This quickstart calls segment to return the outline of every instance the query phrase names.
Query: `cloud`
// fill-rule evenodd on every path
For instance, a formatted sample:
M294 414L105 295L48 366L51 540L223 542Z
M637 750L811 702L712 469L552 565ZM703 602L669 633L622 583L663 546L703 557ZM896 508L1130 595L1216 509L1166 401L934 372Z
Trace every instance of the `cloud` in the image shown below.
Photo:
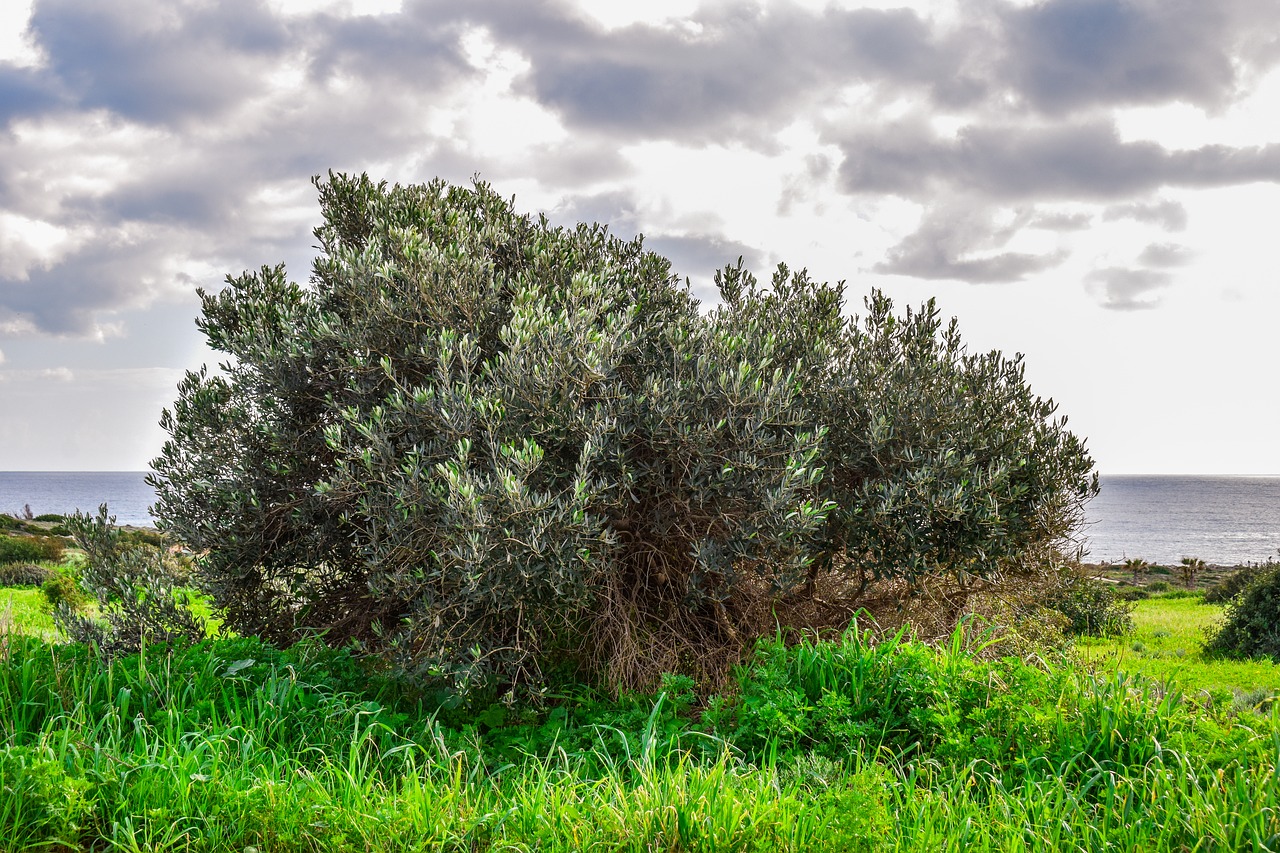
M645 238L645 248L661 255L672 261L672 273L704 284L711 281L714 273L735 262L740 256L749 268L760 270L765 262L765 256L757 249L739 242L708 234L690 234L686 235L659 235Z
M1028 220L1027 227L1044 230L1057 231L1079 231L1087 229L1092 226L1094 219L1093 215L1088 213L1045 212L1036 214Z
M626 190L612 190L598 193L574 196L566 199L549 212L549 218L556 224L571 228L578 223L599 223L607 226L614 235L624 239L630 239L641 230L642 213L634 193Z
M175 0L161 4L144 0L119 0L109 3L91 3L80 0L42 0L34 5L29 31L47 58L46 68L66 88L69 98L82 109L104 108L125 118L151 123L183 118L209 121L262 89L274 61L284 53L289 42L285 28L259 0L228 0L216 3Z
M1148 245L1138 257L1138 262L1147 266L1165 268L1182 266L1190 262L1196 254L1185 246L1167 243L1153 243Z
M801 115L835 89L861 80L892 89L924 92L940 103L970 103L984 93L984 84L965 70L970 62L959 39L935 32L928 21L910 9L828 9L818 12L780 4L767 7L726 3L703 6L681 27L638 24L609 31L545 4L517 19L488 17L485 24L499 37L529 57L531 65L524 86L537 99L558 111L570 125L628 137L709 140L727 130L753 137L770 127L772 117Z
M1006 8L1000 15L1004 29L1006 58L1000 65L1002 74L1026 102L1042 112L1061 113L1103 105L1131 105L1182 101L1210 108L1224 106L1236 92L1237 75L1233 60L1236 43L1246 35L1249 16L1231 14L1240 4L1194 0L1050 0L1016 8Z
M16 66L0 60L0 128L17 118L39 113L58 105L60 98L54 82L32 68Z
M1109 206L1103 212L1103 219L1107 221L1130 219L1149 224L1156 224L1168 231L1183 231L1188 225L1188 214L1184 204L1170 199L1162 199L1149 202L1134 202Z
M1100 296L1103 307L1118 310L1136 310L1156 308L1159 304L1159 292L1172 282L1172 275L1166 271L1116 267L1094 270L1087 277L1087 285Z
M0 275L0 324L60 335L101 336L106 331L99 312L119 309L146 301L166 286L159 276L165 268L167 247L162 239L141 245L120 247L109 244L91 244L56 263L29 270L25 278L17 279Z
M886 260L872 267L876 272L904 275L933 280L957 280L975 283L1004 283L1020 281L1030 275L1060 264L1067 256L1060 251L1042 254L999 251L1032 217L1027 211L1017 213L1011 222L1003 225L996 224L993 210L959 200L935 206L926 212L917 230L889 250Z
M859 200L898 195L926 208L918 229L896 241L877 269L932 279L1017 282L1063 261L1061 250L1037 253L1008 248L1026 228L1064 235L1119 218L1185 228L1187 212L1176 202L1151 198L1162 189L1280 180L1280 146L1169 149L1157 140L1121 139L1108 107L1181 101L1222 110L1280 55L1268 28L1268 0L1231 0L1199 6L1186 0L1046 0L1032 6L988 0L949 24L912 9L809 9L793 3L707 3L683 19L607 28L566 0L406 0L396 14L350 15L331 10L279 15L266 0L117 0L36 0L29 32L40 61L29 67L0 62L0 216L18 216L64 237L41 248L7 245L0 273L0 327L6 334L103 335L115 316L199 284L216 288L222 274L284 260L298 278L305 273L317 210L307 179L331 168L417 182L438 175L459 183L477 173L500 190L553 205L552 219L608 222L620 237L664 227L650 243L671 256L677 271L696 277L742 255L761 258L716 222L675 222L658 216L663 200L636 204L629 144L652 139L689 147L730 143L769 155L795 154L775 192L777 216L800 216L807 188L822 184L822 204L837 209L828 185ZM796 155L781 131L805 125L820 139ZM1022 208L1012 225L995 225L995 210ZM936 128L940 116L962 128L952 135Z
M840 143L846 157L839 171L843 186L850 193L887 193L916 198L951 189L997 200L1066 200L1099 201L1128 198L1167 187L1212 187L1259 181L1280 181L1280 143L1244 149L1214 144L1186 150L1170 150L1153 141L1123 142L1112 123L1098 120L1075 124L1043 126L1003 125L967 126L952 138L941 137L920 119L857 133Z

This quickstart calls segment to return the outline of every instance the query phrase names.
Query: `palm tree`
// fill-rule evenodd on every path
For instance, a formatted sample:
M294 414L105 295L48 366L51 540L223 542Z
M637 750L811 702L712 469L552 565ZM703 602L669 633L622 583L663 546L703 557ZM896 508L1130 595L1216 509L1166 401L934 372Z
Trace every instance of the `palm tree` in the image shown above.
M1151 564L1140 558L1128 558L1123 561L1123 566L1133 574L1133 580L1136 585L1138 583L1140 575L1148 572L1151 568Z
M1190 557L1183 557L1181 560L1181 567L1180 572L1185 585L1189 589L1194 589L1196 576L1205 568L1206 564L1202 559Z

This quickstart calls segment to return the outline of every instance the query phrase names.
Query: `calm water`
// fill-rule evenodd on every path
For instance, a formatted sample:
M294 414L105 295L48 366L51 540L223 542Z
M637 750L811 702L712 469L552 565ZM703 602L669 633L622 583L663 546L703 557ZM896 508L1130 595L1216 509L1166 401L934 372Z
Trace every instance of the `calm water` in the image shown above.
M1276 555L1280 545L1280 478L1160 476L1103 476L1100 495L1087 507L1091 523L1086 532L1090 562L1118 561L1131 556L1162 564L1175 563L1183 556L1199 557L1212 564L1229 565L1263 561Z
M147 509L156 499L155 493L144 481L147 472L0 472L0 512L19 516L24 505L29 505L34 515L50 513L69 514L77 509L94 515L99 505L106 502L112 515L116 516L118 524L148 525L155 524Z
M1136 556L1156 563L1175 563L1183 556L1196 556L1211 563L1234 564L1276 557L1280 544L1280 478L1187 477L1183 476L1103 476L1101 493L1088 507L1087 545L1091 561L1117 561ZM28 503L34 513L68 513L76 509L92 513L105 500L120 524L152 524L147 508L156 498L144 481L145 472L0 472L0 512L16 514Z

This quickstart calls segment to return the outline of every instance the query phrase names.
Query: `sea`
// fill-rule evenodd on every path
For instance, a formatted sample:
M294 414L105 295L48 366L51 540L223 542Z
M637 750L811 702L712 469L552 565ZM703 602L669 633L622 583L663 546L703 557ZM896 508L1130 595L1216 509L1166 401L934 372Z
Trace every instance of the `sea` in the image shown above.
M0 511L21 518L25 507L29 507L32 514L70 514L77 510L96 515L99 505L105 502L118 525L151 526L155 524L148 507L157 500L155 493L145 481L146 472L18 472L0 472Z
M1213 565L1236 565L1280 557L1280 477L1144 476L1102 476L1100 494L1088 505L1083 540L1089 562L1117 562L1133 556L1158 564L1175 564L1184 556L1197 557ZM28 504L33 514L55 513L67 514L77 509L91 514L105 501L120 525L154 525L148 510L156 496L145 480L146 472L0 472L0 512L19 515Z
M1280 558L1280 477L1172 476L1102 476L1100 494L1085 508L1088 521L1084 534L1089 563L1114 562L1137 557L1159 565L1176 564L1183 557L1197 557L1212 565L1240 565Z

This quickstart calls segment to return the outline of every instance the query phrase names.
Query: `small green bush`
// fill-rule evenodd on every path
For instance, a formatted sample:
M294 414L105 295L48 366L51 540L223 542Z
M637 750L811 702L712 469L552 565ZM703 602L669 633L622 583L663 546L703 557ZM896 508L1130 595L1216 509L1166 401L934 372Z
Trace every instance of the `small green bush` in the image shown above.
M9 563L32 563L44 561L61 562L64 552L64 545L58 538L47 536L0 536L0 564Z
M56 754L47 747L6 746L0 750L0 778L3 782L3 794L0 798L0 834L5 850L66 849L66 843L75 840L92 809L86 794L89 784L85 779L70 776Z
M1166 581L1157 581L1146 585L1145 590L1150 594L1156 594L1168 592L1172 589L1172 585Z
M119 540L122 545L143 545L155 548L164 548L164 536L157 531L150 529L143 528L141 529L124 529L120 531Z
M1232 658L1242 659L1266 657L1280 663L1280 566L1275 566L1257 575L1227 606L1223 622L1207 631L1205 647L1206 652Z
M29 586L40 586L56 574L55 570L33 563L11 563L9 564L0 564L0 586L6 587Z
M1151 597L1151 593L1147 588L1140 586L1119 587L1115 593L1117 598L1127 602L1132 602L1147 599Z
M1250 583L1264 573L1277 567L1269 560L1266 564L1260 564L1241 566L1217 583L1207 589L1204 594L1204 602L1214 604L1226 604L1235 598L1247 588Z
M205 623L192 610L190 597L178 578L178 568L168 560L164 551L126 535L117 528L106 504L102 504L96 517L77 512L68 520L78 545L86 554L82 581L99 605L99 619L79 615L70 600L54 606L54 622L71 641L91 646L106 656L132 653L149 644L189 645L202 639L205 633Z
M49 513L51 514L43 514L35 516L34 521L41 522L56 522L60 523L65 521L65 516L58 514Z
M41 584L41 591L52 609L56 611L64 604L72 611L78 611L87 603L88 597L74 577L62 573L54 572Z
M1132 605L1121 599L1113 587L1095 578L1080 575L1070 574L1065 576L1061 585L1050 593L1045 602L1046 606L1061 613L1068 618L1069 622L1065 629L1070 634L1105 637L1121 635L1133 630Z

